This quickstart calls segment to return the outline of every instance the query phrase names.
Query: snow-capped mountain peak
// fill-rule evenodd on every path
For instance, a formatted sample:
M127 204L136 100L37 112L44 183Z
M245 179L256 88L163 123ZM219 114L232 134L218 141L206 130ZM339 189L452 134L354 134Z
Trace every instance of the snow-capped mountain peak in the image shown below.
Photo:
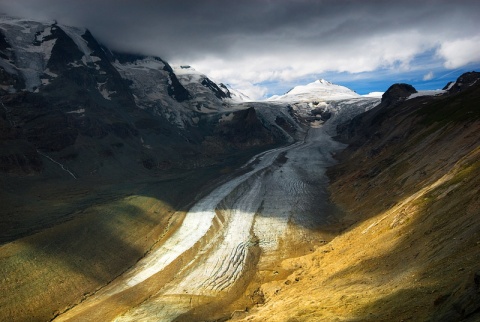
M361 97L358 94L346 87L334 84L324 79L320 79L306 85L296 86L285 94L280 96L276 95L268 99L270 101L303 101L326 100L335 100Z
M332 85L334 84L324 79L319 79L321 80L316 80L314 83L322 84L327 85Z
M213 96L218 99L233 102L241 102L249 100L248 96L232 88L221 83L218 83L212 80L204 74L198 71L194 68L188 65L183 65L179 66L173 66L173 70L184 87L185 86L191 93L195 93L193 99L201 103L214 99Z

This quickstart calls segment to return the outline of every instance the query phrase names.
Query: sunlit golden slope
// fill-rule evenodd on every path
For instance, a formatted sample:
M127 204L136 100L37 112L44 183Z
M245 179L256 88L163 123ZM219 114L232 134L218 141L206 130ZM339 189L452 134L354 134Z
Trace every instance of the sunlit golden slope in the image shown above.
M260 291L264 294L265 304L247 312L236 312L232 318L250 321L477 321L480 317L480 81L474 85L466 84L455 93L438 97L420 98L399 102L394 106L382 106L356 119L346 138L353 144L339 156L340 164L329 171L332 179L331 190L333 200L345 209L345 230L329 243L317 249L313 254L283 262L284 268L293 271L287 279L262 285Z

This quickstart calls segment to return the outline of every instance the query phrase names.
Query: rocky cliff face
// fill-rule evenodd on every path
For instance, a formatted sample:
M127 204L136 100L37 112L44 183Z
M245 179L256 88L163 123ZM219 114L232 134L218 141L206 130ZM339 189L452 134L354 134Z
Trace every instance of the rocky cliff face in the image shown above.
M385 106L391 106L395 103L404 100L409 96L417 92L415 88L411 85L402 83L398 83L389 87L386 92L382 95L382 99L381 103Z

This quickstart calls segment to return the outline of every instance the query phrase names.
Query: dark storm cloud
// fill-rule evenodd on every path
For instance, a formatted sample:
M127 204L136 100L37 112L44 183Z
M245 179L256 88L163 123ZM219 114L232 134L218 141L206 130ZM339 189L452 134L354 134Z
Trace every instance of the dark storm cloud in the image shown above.
M475 45L480 29L480 1L386 1L364 0L360 1L254 0L231 1L221 0L188 1L82 0L0 0L0 10L10 14L41 19L56 19L59 23L88 27L96 37L109 46L119 49L157 55L169 60L196 64L219 78L237 77L252 82L255 76L257 81L294 78L311 72L319 73L325 70L355 72L368 71L391 66L407 66L415 56L429 50L437 50L440 57L453 68L459 64L479 59L478 53L459 55L454 48L479 49ZM453 42L462 39L466 42L459 44Z
M3 9L14 14L45 19L56 19L61 23L89 27L104 43L130 50L138 50L157 53L171 58L176 55L189 56L223 53L239 49L243 41L248 45L254 45L257 39L259 49L267 45L279 46L278 42L289 44L301 45L302 41L331 43L344 42L373 33L383 33L410 26L417 26L428 29L431 24L448 23L452 15L464 16L466 25L473 18L472 11L480 12L480 6L474 2L468 2L469 6L462 6L461 2L445 1L327 1L270 1L264 0L250 1L177 1L76 0L10 0L0 2Z

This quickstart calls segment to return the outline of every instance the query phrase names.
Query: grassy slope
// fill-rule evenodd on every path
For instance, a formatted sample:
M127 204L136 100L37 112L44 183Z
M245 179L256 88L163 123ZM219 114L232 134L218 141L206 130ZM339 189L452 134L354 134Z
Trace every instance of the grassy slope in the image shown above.
M334 201L346 209L345 230L325 246L319 248L311 255L285 261L283 267L293 272L287 279L263 285L261 289L266 299L266 304L255 309L247 315L236 313L237 318L249 321L353 321L456 320L465 319L472 321L479 319L480 249L480 123L479 116L480 86L475 86L460 94L431 101L424 98L409 101L394 111L386 112L382 124L375 128L376 134L358 149L347 149L340 157L342 162L331 171L332 181L331 190Z

